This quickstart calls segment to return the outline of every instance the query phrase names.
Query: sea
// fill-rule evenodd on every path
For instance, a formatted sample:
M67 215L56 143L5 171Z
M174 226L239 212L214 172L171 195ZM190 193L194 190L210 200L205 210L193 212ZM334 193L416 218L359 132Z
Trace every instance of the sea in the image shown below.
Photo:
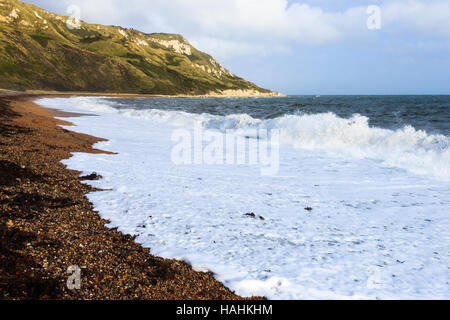
M41 106L83 114L78 117L63 118L75 124L65 129L108 139L95 145L99 149L115 152L111 154L74 153L71 158L63 161L69 168L88 174L95 172L102 176L102 180L85 182L104 190L87 194L100 216L124 233L137 236L136 240L156 255L186 261L196 270L213 272L216 279L243 297L255 295L276 299L450 299L450 96L288 96L272 98L125 98L99 97L45 98L37 101Z

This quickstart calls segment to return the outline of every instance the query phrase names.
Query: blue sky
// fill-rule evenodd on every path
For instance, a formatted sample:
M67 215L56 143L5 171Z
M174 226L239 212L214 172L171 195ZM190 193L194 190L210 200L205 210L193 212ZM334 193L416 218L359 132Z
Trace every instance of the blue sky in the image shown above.
M39 0L27 1L56 13L68 15L67 8L71 5L77 5L81 10L81 19L92 23L111 24L134 28L146 32L170 32L183 34L195 47L211 54L234 73L256 83L261 86L289 94L450 94L450 0L444 0L277 0Z

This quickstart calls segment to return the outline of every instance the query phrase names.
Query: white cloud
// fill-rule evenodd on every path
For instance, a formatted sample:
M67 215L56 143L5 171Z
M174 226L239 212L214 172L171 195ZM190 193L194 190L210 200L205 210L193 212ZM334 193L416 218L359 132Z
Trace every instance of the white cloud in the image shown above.
M450 7L449 0L352 0L352 7L342 9L342 4L337 5L335 0L322 0L289 2L285 0L129 0L58 0L37 0L33 3L44 2L48 4L58 2L58 6L76 4L82 8L83 19L92 22L106 23L134 27L147 32L176 32L184 35L201 49L219 57L234 55L251 54L257 53L263 55L273 52L289 52L291 48L298 46L314 46L345 42L362 42L373 41L386 34L398 35L407 32L417 37L450 37ZM367 5L381 5L382 31L367 30L366 23L368 16L366 11Z
M294 3L288 7L288 0L215 0L193 0L189 1L181 0L152 0L152 4L156 11L161 12L166 19L166 23L171 26L194 33L226 39L254 41L268 40L280 42L291 41L306 44L320 44L338 40L341 36L338 24L340 18L345 18L345 14L324 12L320 7L315 7L305 4Z
M402 1L386 1L384 6L382 8L383 18L386 22L386 28L398 33L406 31L422 35L435 36L450 36L450 2L447 0L406 0Z

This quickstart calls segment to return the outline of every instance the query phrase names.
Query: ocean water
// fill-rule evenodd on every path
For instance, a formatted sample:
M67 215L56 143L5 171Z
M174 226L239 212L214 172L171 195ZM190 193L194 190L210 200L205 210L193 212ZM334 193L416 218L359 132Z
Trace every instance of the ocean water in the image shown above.
M104 179L88 183L107 190L87 195L101 216L111 221L111 227L138 236L137 240L158 256L187 260L197 270L214 272L217 279L241 295L263 295L272 299L450 299L450 109L450 96L292 96L266 99L96 98L77 97L38 100L42 106L91 115L67 119L77 125L68 129L109 139L94 147L118 153L114 155L75 154L63 163L84 173L98 172ZM270 162L249 161L254 151L260 151L266 146ZM216 161L205 161L212 141L222 141L224 146L209 153ZM181 140L184 148L185 164L174 161ZM244 148L229 146L228 141L242 141ZM263 169L275 163L277 169L266 175Z

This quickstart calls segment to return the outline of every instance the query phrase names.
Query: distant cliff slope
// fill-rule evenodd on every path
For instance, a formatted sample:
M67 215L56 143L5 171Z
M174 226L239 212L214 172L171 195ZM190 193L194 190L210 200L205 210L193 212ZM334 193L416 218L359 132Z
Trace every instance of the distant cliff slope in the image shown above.
M47 90L72 91L184 95L233 95L238 96L279 95L269 90L262 89L254 84L236 76L219 64L213 57L196 49L182 36L174 34L146 34L133 29L84 23L76 24L74 20L67 24L69 18L48 12L35 6L15 0L0 0L0 88L18 90Z

